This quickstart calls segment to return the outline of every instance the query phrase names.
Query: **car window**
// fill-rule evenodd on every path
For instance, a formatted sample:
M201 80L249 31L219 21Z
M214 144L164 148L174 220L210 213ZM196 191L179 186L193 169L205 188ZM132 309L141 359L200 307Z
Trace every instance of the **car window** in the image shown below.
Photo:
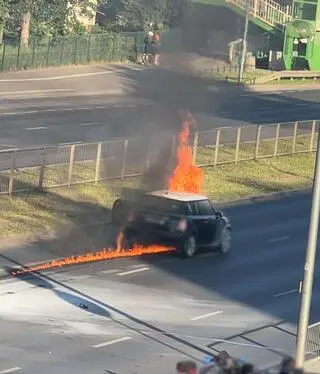
M192 201L188 203L189 209L191 213L191 215L199 215L198 209L198 205L197 202L193 201Z
M187 206L185 202L168 199L159 197L152 196L148 196L143 199L143 204L142 202L143 207L148 209L149 210L153 209L157 212L162 212L174 214L180 214L184 215L187 214Z
M201 215L213 215L215 213L213 208L209 200L202 200L197 202L198 204L198 208L200 216Z

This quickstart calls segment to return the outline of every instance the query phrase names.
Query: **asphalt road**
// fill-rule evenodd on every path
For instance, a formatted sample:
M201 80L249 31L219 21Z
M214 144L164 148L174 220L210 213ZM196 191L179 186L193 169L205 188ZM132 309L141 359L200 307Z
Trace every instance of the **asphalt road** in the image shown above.
M311 196L304 194L273 201L256 203L223 209L232 218L234 230L234 249L227 257L211 254L203 254L189 261L180 260L173 255L154 256L135 259L125 259L67 268L19 279L5 279L0 282L0 293L1 301L0 372L13 368L24 373L89 373L101 373L107 369L117 373L173 372L174 364L180 359L191 357L201 360L208 353L226 349L231 353L251 361L262 368L278 364L284 354L293 354L299 297L298 286L302 274ZM24 249L2 251L1 267L5 268L28 257L30 262L39 260L40 252ZM317 262L315 287L311 313L311 322L319 320L320 296L318 277L319 262ZM86 305L87 309L80 308L80 304ZM41 250L42 259L47 255Z
M191 110L197 120L200 129L211 129L220 127L296 121L318 119L320 103L320 90L279 92L276 85L274 92L262 94L250 93L241 88L227 87L215 82L204 82L199 79L182 76L173 73L151 70L135 69L129 65L117 68L101 67L88 67L80 70L66 69L59 73L61 79L54 79L45 72L39 77L34 77L31 72L17 78L12 74L5 79L0 80L0 122L1 136L0 148L5 149L75 142L89 142L106 141L115 137L136 136L165 129L177 129L180 125L177 116L178 108L187 107Z
M143 143L148 143L150 136L164 130L177 131L181 125L176 113L180 107L188 107L195 116L200 130L210 130L219 127L232 127L224 130L220 139L222 143L235 141L236 133L232 128L245 125L249 126L242 134L242 140L254 140L256 135L256 127L251 125L308 120L318 119L320 104L320 90L304 91L299 90L281 91L275 85L275 91L264 93L251 93L242 88L238 88L212 81L205 81L173 72L142 69L130 65L120 66L85 67L56 69L40 72L25 72L5 74L0 81L0 150L10 150L18 148L62 145L67 144L106 141L116 138L131 136L144 137ZM19 167L39 165L43 157L39 152L29 152L20 157ZM11 168L11 155L0 153L1 170ZM47 158L48 163L67 162L53 151ZM96 147L78 156L92 159L96 157ZM263 131L262 137L266 138L275 136L275 128ZM200 138L202 143L215 142L215 134ZM287 129L283 128L280 135L287 136L293 134L290 124Z

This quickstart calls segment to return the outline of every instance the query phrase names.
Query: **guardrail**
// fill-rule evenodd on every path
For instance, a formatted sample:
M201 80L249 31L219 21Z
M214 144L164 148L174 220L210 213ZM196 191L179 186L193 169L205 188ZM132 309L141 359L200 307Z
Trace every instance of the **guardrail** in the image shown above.
M112 179L121 179L141 176L160 161L162 166L167 167L174 160L176 147L176 134L169 132L164 132L148 138L124 138L106 142L76 144L70 145L17 150L0 152L0 194L10 195L20 192L26 192L32 189L42 190L55 187L64 186L69 187L76 184L97 182ZM245 126L237 128L227 127L211 130L194 132L192 140L193 158L196 165L203 167L235 163L246 161L315 151L318 127L318 120L254 126Z

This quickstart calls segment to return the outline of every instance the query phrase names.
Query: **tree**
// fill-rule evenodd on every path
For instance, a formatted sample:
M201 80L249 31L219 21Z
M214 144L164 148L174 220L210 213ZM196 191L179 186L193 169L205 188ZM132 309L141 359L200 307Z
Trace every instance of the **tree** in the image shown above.
M150 23L157 24L170 25L173 18L177 18L181 13L181 9L183 5L187 0L104 0L102 9L107 20L118 24L121 22L121 27L128 29L143 29L148 28Z
M8 0L11 1L9 12L10 16L18 20L21 26L20 29L21 46L26 48L29 46L30 30L37 30L50 36L59 34L60 35L64 35L71 32L75 29L79 28L79 16L95 16L100 0L21 0ZM6 2L6 0L0 0L0 16L1 14L1 1Z
M0 44L2 44L3 39L3 35L5 22L8 16L9 8L9 4L8 0L0 0Z

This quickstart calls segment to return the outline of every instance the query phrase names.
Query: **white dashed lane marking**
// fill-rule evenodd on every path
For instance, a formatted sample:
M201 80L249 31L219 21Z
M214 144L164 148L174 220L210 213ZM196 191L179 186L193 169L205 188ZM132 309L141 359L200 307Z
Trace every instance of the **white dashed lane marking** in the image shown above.
M223 313L223 311L217 311L209 313L194 317L190 319L191 321L195 321L207 318L213 316L218 315Z
M92 346L92 348L100 348L111 345L122 342L127 341L133 339L130 337L123 337L121 338L105 342ZM0 373L1 374L1 371Z
M24 129L27 131L40 130L46 129L46 127L40 126L38 127L32 127Z
M98 122L93 122L89 123L84 123L78 124L81 126L87 126L100 125L100 123Z
M22 368L20 367L14 367L0 371L0 374L4 374L16 372L22 370Z
M148 267L142 267L144 268L140 268L133 270L131 270L119 273L117 275L121 276L128 275L144 271L149 270L151 269Z

